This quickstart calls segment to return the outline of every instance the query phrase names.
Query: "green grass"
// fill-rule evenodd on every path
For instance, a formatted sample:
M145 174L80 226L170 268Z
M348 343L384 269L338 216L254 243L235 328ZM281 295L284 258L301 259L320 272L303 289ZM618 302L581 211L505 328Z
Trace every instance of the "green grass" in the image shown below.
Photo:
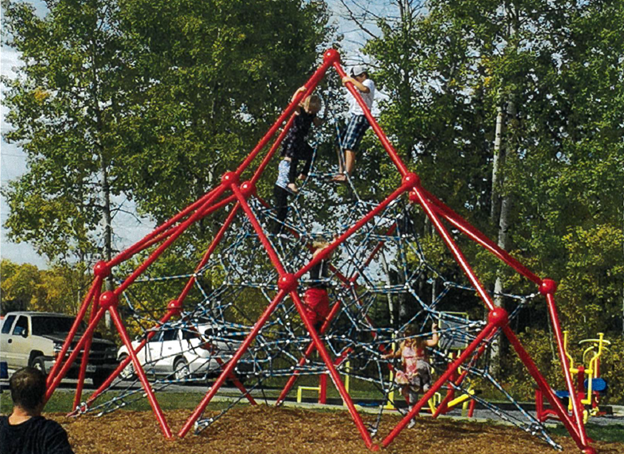
M205 395L201 392L172 392L170 393L158 393L156 396L160 405L163 410L185 409L194 409ZM72 410L74 395L72 392L55 392L46 406L44 412L49 413L59 412L68 413ZM128 405L123 407L123 410L144 411L151 411L151 406L146 398L139 398L140 392L136 396L138 400ZM10 413L12 409L12 403L9 392L5 391L0 396L0 413L5 415ZM228 403L222 402L211 402L207 409L218 410L226 407ZM83 401L85 401L91 393L87 392L83 395ZM109 399L115 394L112 392L107 394L104 398ZM98 401L94 403L97 405Z
M586 426L587 435L592 439L596 441L609 442L615 442L624 443L624 424L616 424L607 426L603 426L591 423L591 420ZM550 434L563 436L569 436L568 431L561 425L557 425L556 427L547 429Z

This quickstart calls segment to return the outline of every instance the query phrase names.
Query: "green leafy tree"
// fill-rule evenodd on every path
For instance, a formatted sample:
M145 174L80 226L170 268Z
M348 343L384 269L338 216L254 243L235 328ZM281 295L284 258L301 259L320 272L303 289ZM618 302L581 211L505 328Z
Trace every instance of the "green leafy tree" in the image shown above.
M578 2L569 0L549 1L518 1L478 0L461 2L432 0L421 10L421 2L393 1L398 13L377 23L383 35L368 42L365 48L377 67L375 78L389 97L382 107L380 120L414 170L422 176L423 184L542 277L551 277L560 282L557 298L564 327L580 337L594 337L597 330L621 337L624 274L622 268L624 152L623 82L622 59L624 54L623 23L624 5L619 1ZM507 291L531 293L536 287L500 265L497 260L467 242L461 244L486 284ZM536 357L547 374L552 368L552 349L539 343L542 336L549 328L546 306L541 298L531 305L530 313L519 327L530 346L543 349ZM422 224L424 233L430 231L427 223ZM451 275L462 276L450 266ZM508 371L518 370L508 363Z
M11 241L30 241L38 252L52 260L90 260L94 255L109 259L114 253L112 221L117 209L114 205L114 198L130 191L129 182L120 156L128 152L120 138L123 134L122 119L132 114L133 81L137 75L127 60L127 43L119 26L117 4L99 0L71 1L46 1L49 12L44 18L37 16L33 7L26 3L4 2L4 22L9 44L20 53L23 64L17 70L17 78L6 82L9 87L4 103L8 108L7 122L13 127L4 137L10 143L18 143L27 154L28 172L8 184L4 191L10 210L6 223Z
M140 151L127 159L127 171L138 184L133 189L139 208L160 223L218 184L223 173L237 168L289 100L293 93L308 77L320 60L320 56L332 36L324 2L307 2L292 0L277 2L266 0L238 1L223 0L201 1L125 1L125 24L137 44L136 63L140 75L134 88L142 93L141 113L127 128L136 132L129 147ZM210 232L210 225L202 224L202 231Z
M9 109L7 120L15 128L6 135L7 141L21 144L28 157L29 171L4 190L11 210L6 223L11 240L32 242L38 251L52 259L67 259L73 255L83 260L97 254L108 260L114 251L111 221L116 212L115 199L135 197L141 211L161 222L217 184L222 172L235 168L318 61L320 53L330 36L324 2L282 1L136 1L47 1L49 13L41 19L28 4L5 2L5 21L10 45L20 52L24 63L15 79L7 82L10 88L4 101Z
M4 258L0 263L2 305L1 314L17 310L29 310L76 314L80 304L80 299L89 283L83 266L55 266L48 270L41 270L31 264L17 264Z

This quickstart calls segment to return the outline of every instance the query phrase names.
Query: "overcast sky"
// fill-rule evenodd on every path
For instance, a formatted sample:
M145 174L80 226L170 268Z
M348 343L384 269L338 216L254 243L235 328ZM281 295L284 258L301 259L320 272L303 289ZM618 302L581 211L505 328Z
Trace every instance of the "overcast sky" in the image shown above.
M46 267L45 259L39 256L29 244L25 243L16 244L8 241L4 224L8 211L8 207L4 198L0 196L0 220L2 224L0 243L0 257L9 259L18 263L32 263L40 267ZM330 0L329 3L333 13L333 19L339 28L339 32L345 35L343 45L347 55L343 55L343 63L347 66L361 62L362 58L358 51L361 44L365 38L355 25L348 22L341 18L345 12L339 0ZM124 249L142 238L155 227L146 220L138 220L134 217L120 212L113 221L115 235L115 246L119 249ZM14 144L8 144L0 138L0 155L1 183L3 187L9 181L17 178L26 171L26 161L25 156L20 147ZM13 68L20 65L19 55L12 48L2 47L0 58L1 63L0 74L11 77L15 75ZM3 105L0 109L1 123L0 129L4 135L9 126L4 123L6 111ZM46 9L42 1L34 0L31 2L41 14L45 14ZM368 0L372 3L376 3L379 11L383 11L383 4L387 4L387 0ZM133 208L127 204L124 208ZM117 200L121 204L124 200Z

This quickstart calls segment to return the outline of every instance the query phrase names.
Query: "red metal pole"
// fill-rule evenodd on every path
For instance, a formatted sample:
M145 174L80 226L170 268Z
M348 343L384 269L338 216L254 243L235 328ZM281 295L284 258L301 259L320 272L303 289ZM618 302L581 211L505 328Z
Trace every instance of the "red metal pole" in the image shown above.
M285 270L279 258L271 245L270 241L267 238L262 228L248 204L245 197L236 184L232 184L231 189L237 198L257 234L267 253L272 263L275 267L280 275L285 274Z
M257 335L277 306L282 300L286 294L285 290L280 289L273 301L269 304L248 335L234 355L229 361L215 382L180 430L178 436L182 438L188 433L194 424L201 415L209 403L230 374L240 359L247 350Z
M236 375L232 372L228 377L236 387L240 390L243 395L247 398L251 405L257 405L257 403L254 399L249 392L240 381ZM225 364L221 358L217 357L215 359L220 366L221 366L222 371Z
M80 309L77 315L60 352L57 356L55 363L49 373L47 380L48 389L57 373L64 363L63 362L78 329L85 315L90 303L92 302L94 293L97 289L101 288L103 278L100 276L96 276L87 294L84 299Z
M327 367L331 377L350 413L364 441L367 448L377 450L373 448L373 443L370 435L363 422L361 417L357 411L349 394L346 390L338 373L329 355L307 315L297 292L294 290L290 292L291 298L294 302L296 308L309 333L316 348Z
M495 330L501 322L497 318L501 312L506 316L505 311L498 308L491 312L490 321L479 335L453 363L451 367L445 372L423 396L417 404L408 413L382 442L382 447L386 448L428 401L444 384L449 378L466 360L485 338L489 335L491 331ZM496 315L492 316L493 311Z
M214 193L220 188L218 187L214 188L173 217L159 226L153 231L148 234L142 239L136 243L120 253L109 262L110 267L115 266L131 257L138 252L143 249L142 245L146 243L151 242L154 238L185 217L191 212L203 205L209 200L213 199Z
M170 236L179 230L182 224L178 224L168 229L156 237L149 235L117 256L109 262L109 266L112 267L130 258L137 253L146 249L151 246L160 242L164 239ZM230 196L213 205L208 204L212 199L214 192L220 187L217 187L209 193L210 197L204 197L200 200L208 199L203 209L200 216L197 220L202 218L230 203L234 198ZM196 207L199 203L195 203L191 206ZM160 226L157 230L161 230Z
M413 187L413 182L412 178L404 178L404 181L402 185L391 194L381 203L331 243L325 248L304 267L295 274L296 279L299 279L318 263L323 260L329 255L352 234L358 230L364 225L381 212L395 199L405 192L409 190ZM409 175L415 176L414 174L407 174Z
M255 186L260 177L261 177L264 170L279 147L292 125L294 121L295 115L293 114L288 121L282 131L279 135L277 139L259 166L251 180L251 184Z
M573 410L573 414L577 425L581 434L582 441L587 445L587 440L583 423L583 417L581 408L575 396L576 394L573 381L570 370L567 366L567 362L563 340L562 332L554 299L554 294L556 290L556 283L549 279L545 279L540 287L540 292L546 296L550 318L553 326L553 330L556 338L561 367L563 371Z
M435 211L442 216L457 228L497 257L525 277L538 285L541 283L541 278L535 274L491 240L433 195L423 188L421 189L424 195L432 204Z
M101 319L106 310L100 307L94 319L92 324L87 327L87 329L80 339L72 352L67 359L58 373L52 377L52 382L48 384L45 399L47 403L49 399L76 359L81 349L83 349L89 336L92 336L97 324Z
M433 418L437 418L441 412L442 413L445 414L447 410L447 405L453 397L454 393L454 389L451 385L449 392L443 401L441 402L436 411L433 415ZM471 365L476 363L477 360L485 353L487 345L492 338L497 334L497 330L493 330L490 334L486 341L482 345L474 356L471 360ZM461 385L468 374L468 369L466 369L459 376L454 383L457 386Z
M357 284L353 284L352 282L330 263L329 266L329 270L333 273L335 273L336 277L342 282L348 286L353 286L357 289ZM257 196L257 198L260 202L265 208L271 208L271 205L266 202L263 198ZM285 226L288 230L295 238L299 239L300 236L297 231ZM305 246L311 251L313 250L312 246L309 243Z
M99 388L91 395L90 395L85 404L87 408L101 395L103 391L109 387L113 381L130 362L132 360L131 356L127 356L124 360L120 362L115 370ZM141 341L134 350L136 356L142 350L149 341L158 332L154 330L149 330L146 338ZM175 308L171 308L167 312L153 328L164 325L173 316L179 313L179 309ZM68 415L73 415L78 412L74 411Z
M588 441L581 418L577 427L568 415L562 404L544 378L530 356L526 351L511 329L507 326L504 326L503 331L516 351L518 355L525 365L554 410L578 446L585 454L596 453L589 445ZM569 397L574 401L572 393Z
M222 239L230 225L234 219L240 207L240 203L237 202L214 238L199 264L195 269L195 273L196 273L203 268ZM196 275L193 274L176 300L180 307L196 281Z
M431 205L424 195L420 185L416 185L410 195L413 194L418 202L423 208L429 218L435 226L438 232L455 258L457 262L463 270L487 307L491 311L496 308L490 296L484 288L468 263L462 252L453 240L451 236L445 228L433 209Z
M319 396L318 403L323 405L326 404L327 400L327 375L326 373L322 373L319 378Z
M277 400L275 405L277 406L281 405L299 377L299 369L306 363L307 359L312 353L316 347L315 346L314 342L310 342L303 355L299 360L293 373L287 382ZM325 321L321 327L320 332L322 334L327 330L331 322L338 312L341 306L340 301L337 301L332 308ZM321 377L326 376L324 373Z
M74 410L79 405L82 395L82 391L84 386L84 382L86 374L86 368L88 363L90 350L92 342L93 334L88 338L83 351L83 355L79 375L73 406ZM94 318L97 311L97 302L100 296L101 288L97 288L94 297L89 320L89 324L92 323Z
M172 438L172 434L157 400L149 383L141 364L132 347L131 342L128 336L122 321L117 311L116 305L111 305L109 309L110 314L113 321L123 342L127 349L134 365L134 368L143 386L145 392L163 433L167 439Z
M276 402L276 406L281 405L288 394L294 385L298 377L299 373L298 369L304 364L307 358L314 350L314 343L311 342L298 363L297 368L286 384ZM323 325L320 332L324 333L330 322L335 316L339 308L337 303L332 309L329 314L326 321ZM343 283L350 285L355 285L355 281L359 273L356 271L353 277L348 278L337 271L337 275ZM384 241L380 241L368 257L363 266L367 266L385 243ZM397 227L395 223L388 231L386 234L389 235L393 234ZM368 322L372 324L372 320L366 314L365 316ZM356 301L359 305L359 301L356 294ZM323 381L326 382L326 375ZM384 350L382 347L380 350Z
M380 140L382 145L389 155L391 159L396 166L402 176L408 175L408 170L396 151L379 125L376 121L365 102L363 100L359 92L353 85L351 82L347 82L346 87L360 106L371 127ZM333 65L340 77L343 78L347 75L340 65L340 62L336 61Z
M118 296L130 286L167 248L193 223L203 215L201 207L191 216L181 224L174 234L173 234L148 257L143 264L136 269L114 292ZM206 203L210 203L211 200L220 196L225 191L225 187L223 184L219 186L218 190L214 192L213 197L209 199Z

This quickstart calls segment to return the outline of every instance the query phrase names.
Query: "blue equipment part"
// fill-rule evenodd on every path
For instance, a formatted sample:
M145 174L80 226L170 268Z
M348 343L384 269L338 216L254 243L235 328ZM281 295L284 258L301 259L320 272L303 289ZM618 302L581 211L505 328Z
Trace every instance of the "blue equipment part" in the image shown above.
M600 393L604 393L607 390L608 386L607 382L604 379L600 378L596 378L592 379L592 391ZM588 380L585 380L585 381L584 385L587 390L588 387Z

